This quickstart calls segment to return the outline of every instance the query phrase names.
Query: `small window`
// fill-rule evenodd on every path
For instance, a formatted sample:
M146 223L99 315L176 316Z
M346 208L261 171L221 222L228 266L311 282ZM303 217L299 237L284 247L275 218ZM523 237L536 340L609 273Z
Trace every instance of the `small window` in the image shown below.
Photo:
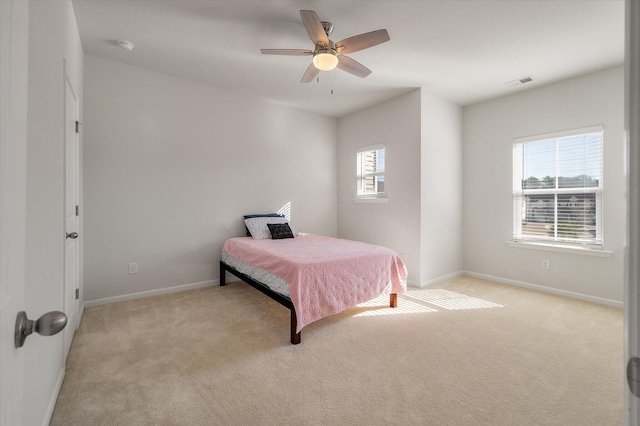
M530 241L569 244L578 244L598 247L602 247L602 196L603 192L602 161L603 131L602 127L594 127L585 129L527 138L515 139L513 146L513 237L515 241Z
M357 152L357 197L363 198L374 197L385 197L385 148L383 144L377 146L369 147L362 149Z

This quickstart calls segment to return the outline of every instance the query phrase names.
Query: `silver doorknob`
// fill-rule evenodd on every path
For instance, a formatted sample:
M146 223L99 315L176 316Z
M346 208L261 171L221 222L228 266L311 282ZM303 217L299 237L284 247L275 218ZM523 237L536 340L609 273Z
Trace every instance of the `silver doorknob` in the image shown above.
M78 238L78 233L76 232L66 233L66 238L74 239Z
M45 336L50 336L58 333L67 325L67 317L63 312L57 311L51 311L41 316L38 320L34 321L27 318L26 312L22 311L17 314L14 339L16 348L22 347L26 338L35 331L39 334Z

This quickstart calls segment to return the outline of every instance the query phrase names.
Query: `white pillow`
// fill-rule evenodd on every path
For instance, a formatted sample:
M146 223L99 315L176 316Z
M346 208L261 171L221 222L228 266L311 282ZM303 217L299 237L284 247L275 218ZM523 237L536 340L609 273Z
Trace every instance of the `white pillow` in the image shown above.
M283 217L257 217L255 218L248 218L244 220L245 224L249 230L250 233L253 239L259 240L260 239L272 239L271 233L267 225L268 223L275 224L288 223L287 219Z

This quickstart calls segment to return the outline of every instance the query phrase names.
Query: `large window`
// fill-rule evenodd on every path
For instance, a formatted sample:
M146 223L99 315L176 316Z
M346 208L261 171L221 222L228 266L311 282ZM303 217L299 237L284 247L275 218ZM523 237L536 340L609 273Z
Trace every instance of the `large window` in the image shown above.
M384 197L385 193L385 148L383 144L371 147L363 148L357 152L357 196L362 198L371 197Z
M530 241L597 246L602 246L602 155L603 133L602 127L594 127L566 132L513 140L513 237L515 241Z

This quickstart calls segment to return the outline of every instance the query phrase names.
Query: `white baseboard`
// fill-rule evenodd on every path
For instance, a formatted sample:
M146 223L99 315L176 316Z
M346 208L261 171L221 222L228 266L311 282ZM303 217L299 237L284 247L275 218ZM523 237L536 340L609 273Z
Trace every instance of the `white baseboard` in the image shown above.
M407 281L409 286L423 288L438 284L457 277L465 275L477 278L530 289L563 296L618 308L623 308L623 302L559 289L521 281L503 278L471 271L462 270L423 282L412 281L414 280ZM219 279L165 288L99 299L84 302L81 309L81 317L86 308L147 297L178 292L215 285L219 285ZM233 282L229 280L226 282Z
M417 281L411 280L407 280L407 285L411 287L420 287L420 283Z
M111 297L103 298L90 301L85 301L82 308L82 312L86 306L86 308L125 301L138 299L153 296L178 292L200 288L216 285L219 285L219 280L215 279L196 283L188 284L165 288L146 291Z
M84 313L85 305L84 300L80 307L79 317L77 323L79 329L79 327L82 321Z
M623 308L623 302L615 300L598 297L569 291L535 284L521 281L508 279L469 271L464 271L464 275L477 278L530 289L567 297L619 308Z
M429 280L422 282L409 281L408 284L415 287L424 288L429 286L436 285L448 280L464 275L464 271L461 270Z

